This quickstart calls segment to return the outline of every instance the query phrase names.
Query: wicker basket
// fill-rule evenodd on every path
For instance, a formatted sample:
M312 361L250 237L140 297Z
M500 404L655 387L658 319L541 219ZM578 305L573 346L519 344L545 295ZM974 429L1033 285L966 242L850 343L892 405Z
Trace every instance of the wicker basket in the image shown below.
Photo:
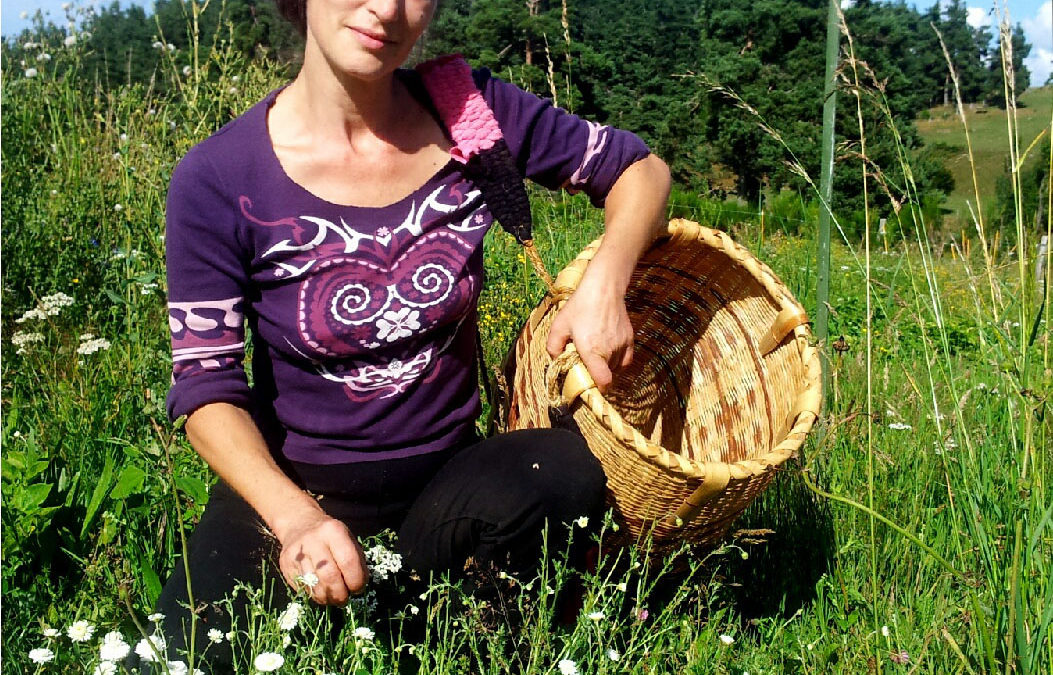
M821 401L821 373L818 352L810 343L805 312L771 270L725 234L688 221L673 220L667 233L640 259L626 297L635 336L633 364L619 372L606 396L600 394L572 347L553 362L544 348L550 326L568 291L576 287L601 240L593 242L556 278L555 287L565 292L549 296L532 312L513 350L506 371L509 380L508 429L550 427L550 408L563 406L570 412L607 474L610 505L633 538L653 533L652 551L662 553L684 540L711 545L725 534L734 518L767 486L779 465L795 454L819 413Z

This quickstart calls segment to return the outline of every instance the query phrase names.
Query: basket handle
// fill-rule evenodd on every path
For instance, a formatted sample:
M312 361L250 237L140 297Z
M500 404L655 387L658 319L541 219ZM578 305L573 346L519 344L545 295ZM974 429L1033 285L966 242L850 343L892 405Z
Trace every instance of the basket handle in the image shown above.
M569 407L586 391L597 387L592 377L576 349L574 343L568 343L563 353L550 363L546 372L546 380L548 391L548 402L551 407L556 408L564 406Z
M760 338L758 349L762 356L766 356L777 348L789 334L793 332L798 326L808 323L808 318L805 311L794 303L786 305L777 315L768 329Z
M665 517L665 525L672 527L680 527L693 521L707 504L724 492L731 478L730 467L726 464L710 462L706 464L706 474L694 492L686 498L684 502L675 513Z

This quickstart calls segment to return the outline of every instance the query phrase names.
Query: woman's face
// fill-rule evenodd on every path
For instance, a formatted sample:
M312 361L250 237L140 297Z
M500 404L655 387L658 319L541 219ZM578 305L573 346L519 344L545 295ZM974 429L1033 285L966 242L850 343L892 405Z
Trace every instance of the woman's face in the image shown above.
M307 0L307 51L317 50L335 70L345 75L367 81L382 79L403 64L416 42L431 20L437 0Z

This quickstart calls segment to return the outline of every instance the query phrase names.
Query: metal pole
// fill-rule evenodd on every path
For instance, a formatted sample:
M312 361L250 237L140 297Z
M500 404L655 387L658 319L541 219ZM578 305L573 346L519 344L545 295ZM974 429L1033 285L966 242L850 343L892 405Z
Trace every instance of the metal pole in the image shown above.
M820 211L817 258L817 286L816 293L815 334L823 345L828 343L831 217L832 201L832 183L834 163L834 127L836 115L836 73L839 51L840 32L837 0L830 0L827 23L825 83L824 90L823 123L820 192L824 204ZM823 372L824 390L828 390L830 382L830 365L826 349L820 349Z

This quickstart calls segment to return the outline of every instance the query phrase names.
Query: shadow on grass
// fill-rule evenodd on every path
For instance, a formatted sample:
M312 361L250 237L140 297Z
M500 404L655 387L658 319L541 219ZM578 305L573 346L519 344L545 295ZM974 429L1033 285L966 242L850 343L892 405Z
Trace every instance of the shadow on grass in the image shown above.
M836 551L836 544L829 505L809 490L801 476L798 462L791 462L778 472L769 487L746 510L733 527L728 542L736 544L749 554L747 560L735 555L726 557L721 565L721 573L732 604L743 619L771 617L789 617L813 600L817 581L831 569Z

